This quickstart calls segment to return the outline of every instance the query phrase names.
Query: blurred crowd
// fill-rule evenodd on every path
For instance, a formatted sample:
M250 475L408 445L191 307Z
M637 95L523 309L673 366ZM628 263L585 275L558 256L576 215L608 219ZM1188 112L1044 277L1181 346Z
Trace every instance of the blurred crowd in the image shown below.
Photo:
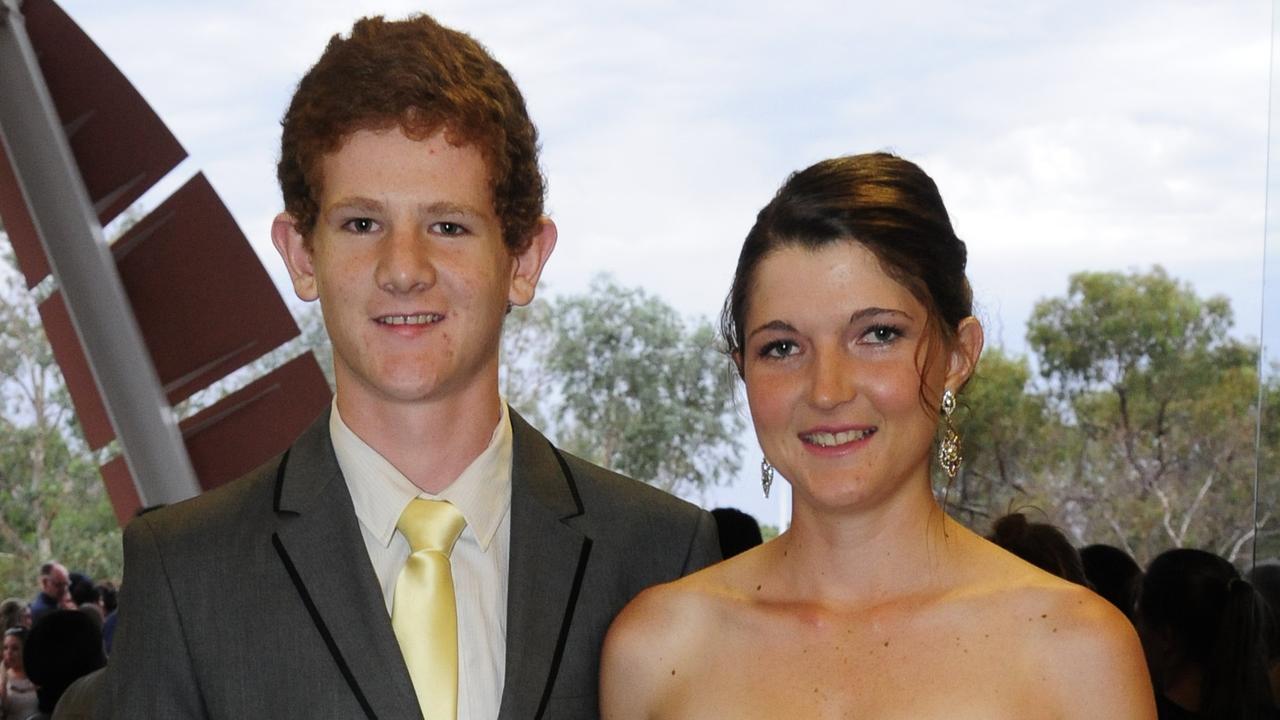
M117 588L111 581L96 583L83 573L71 572L54 560L41 565L36 591L32 599L9 598L0 603L0 625L3 629L3 653L0 665L0 720L21 720L51 718L90 718L96 681L105 666L115 625Z

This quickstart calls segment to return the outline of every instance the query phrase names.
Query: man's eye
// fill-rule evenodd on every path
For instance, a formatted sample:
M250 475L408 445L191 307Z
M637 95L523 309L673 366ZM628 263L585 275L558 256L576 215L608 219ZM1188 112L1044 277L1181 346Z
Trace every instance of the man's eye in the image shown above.
M361 217L348 220L343 224L343 227L357 234L367 234L375 231L377 227L376 222L370 218Z
M444 221L433 224L433 229L440 234L448 236L456 236L465 234L467 231L465 227L457 223Z

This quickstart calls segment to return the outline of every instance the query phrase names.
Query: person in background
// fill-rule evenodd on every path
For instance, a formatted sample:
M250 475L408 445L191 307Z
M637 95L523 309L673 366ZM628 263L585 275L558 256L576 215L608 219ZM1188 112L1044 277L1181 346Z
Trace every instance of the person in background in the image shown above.
M104 614L109 615L117 610L117 589L115 584L110 581L104 581L96 586Z
M1134 616L1138 594L1141 588L1142 572L1141 568L1131 555L1120 548L1103 544L1093 544L1081 549L1080 556L1086 577L1095 591L1123 612L1132 621Z
M716 521L722 558L727 559L761 544L763 540L759 524L753 516L735 508L715 508L710 512Z
M1054 525L1046 523L1030 522L1023 513L1015 512L998 518L992 525L992 530L987 539L1000 547L1047 572L1082 586L1089 587L1079 553L1061 530Z
M1265 634L1268 650L1269 676L1274 702L1280 707L1280 564L1273 561L1256 564L1246 576L1250 582L1266 601L1268 608L1267 618L1268 624Z
M0 603L0 634L15 628L29 629L31 622L29 609L26 602L17 598L9 598ZM0 661L0 697L3 697L9 673L8 664ZM0 720L5 716L0 711ZM20 639L13 642L20 644ZM19 663L21 650L18 654Z
M87 605L95 605L101 609L101 595L97 586L91 578L81 573L73 572L70 576L70 585L68 591L74 604L78 608Z
M40 589L30 606L32 622L38 621L42 615L56 609L75 609L76 606L69 593L70 579L66 568L55 560L43 564L40 569L39 582Z
M43 717L50 717L66 689L77 680L105 666L106 660L102 647L101 633L91 617L77 610L54 610L41 617L32 627L24 652L24 662L28 675L37 686L38 708Z
M1203 550L1184 548L1166 551L1152 560L1144 575L1138 605L1138 623L1155 687L1160 720L1203 718L1210 720L1252 720L1277 717L1267 675L1267 660L1263 631L1266 611L1263 600L1229 561Z
M8 598L0 603L0 633L14 627L22 627L29 628L31 624L31 614L27 602L18 598Z
M26 673L23 658L23 653L28 631L25 627L18 626L5 630L3 636L3 651L0 660L5 672L0 684L0 720L24 720L37 711L37 699L36 688Z

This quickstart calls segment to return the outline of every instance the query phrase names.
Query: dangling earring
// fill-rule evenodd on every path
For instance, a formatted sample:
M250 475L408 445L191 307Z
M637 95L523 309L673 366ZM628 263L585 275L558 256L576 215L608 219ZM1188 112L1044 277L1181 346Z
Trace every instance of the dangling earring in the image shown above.
M961 449L961 440L951 420L951 416L956 407L956 397L954 392L948 388L943 393L941 405L941 411L944 423L944 432L943 437L939 445L938 456L939 463L949 479L954 479L962 462Z
M771 486L773 482L775 472L773 466L769 463L767 459L762 459L761 466L761 480L764 496L768 499Z

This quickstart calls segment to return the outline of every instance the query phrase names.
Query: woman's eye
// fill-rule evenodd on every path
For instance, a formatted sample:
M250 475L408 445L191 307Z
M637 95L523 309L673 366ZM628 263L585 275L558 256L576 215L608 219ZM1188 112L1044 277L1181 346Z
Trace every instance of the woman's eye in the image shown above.
M342 226L355 234L367 234L375 231L377 227L376 222L370 218L362 217L360 218L353 218L346 221Z
M798 347L796 343L790 340L778 340L767 344L762 347L759 352L759 357L778 358L783 358L788 357L794 354Z
M895 327L887 325L879 325L869 329L863 336L863 341L875 344L887 344L892 342L902 335L901 331Z
M440 234L448 236L456 236L465 234L467 231L465 227L457 223L444 221L433 224L433 229Z

